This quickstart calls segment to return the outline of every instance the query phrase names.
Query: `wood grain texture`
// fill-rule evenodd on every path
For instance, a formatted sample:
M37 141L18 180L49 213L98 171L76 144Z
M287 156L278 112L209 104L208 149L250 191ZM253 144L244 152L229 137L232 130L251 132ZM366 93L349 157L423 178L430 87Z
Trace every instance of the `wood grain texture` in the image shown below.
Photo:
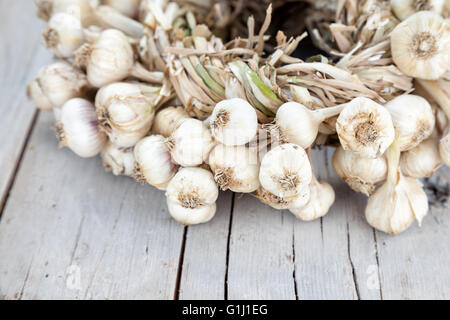
M0 214L17 167L21 154L36 112L35 106L26 98L25 89L25 83L36 75L40 67L49 62L51 56L43 47L40 34L43 24L36 18L34 5L29 1L22 0L17 1L0 0L0 7L1 16L0 23L0 39L2 44L0 48L0 94L1 98L0 109L2 116L0 120L0 134L2 141L0 156Z
M68 149L57 150L56 138L50 129L53 121L51 113L42 113L40 116L0 223L0 292L6 299L50 299L54 298L73 299L172 299L174 292L183 227L171 220L167 212L163 193L147 185L141 185L129 178L117 177L105 172L99 159L80 159Z

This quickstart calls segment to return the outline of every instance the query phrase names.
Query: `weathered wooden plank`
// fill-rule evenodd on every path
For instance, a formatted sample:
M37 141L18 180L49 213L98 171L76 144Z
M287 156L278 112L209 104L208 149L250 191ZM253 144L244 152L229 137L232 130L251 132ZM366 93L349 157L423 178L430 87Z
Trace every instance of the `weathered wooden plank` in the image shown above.
M0 223L0 293L7 299L61 298L70 299L133 299L138 298L171 299L174 293L183 228L169 218L162 193L147 185L143 186L128 178L119 178L105 172L99 159L80 159L68 149L58 150L54 133L49 129L53 122L51 113L41 113Z
M416 224L406 231L395 237L379 232L376 233L379 250L381 284L384 299L450 299L450 222L449 218L450 204L447 199L447 203L442 203L431 207L420 228ZM448 191L450 179L450 169L442 168L437 174L441 176L441 186L448 196Z
M210 223L187 227L187 232L179 295L179 299L224 299L225 295L225 281L226 267L227 247L232 197L232 192L221 192L217 204L217 214Z
M331 166L331 156L334 149L328 148L318 151L312 151L312 160L317 177L326 181L332 185L336 194L336 199L328 214L320 220L309 222L296 221L294 225L296 280L299 299L368 299L379 298L378 282L376 277L375 285L366 286L368 266L373 266L377 270L375 246L372 229L365 223L362 214L364 210L364 198L351 191L338 177Z
M42 46L40 31L44 26L35 16L35 6L29 1L16 1L0 0L0 7L1 16L0 23L0 39L2 44L0 48L0 94L2 98L0 104L0 111L2 115L0 119L0 135L2 139L2 144L0 156L0 214L10 186L29 131L35 115L36 110L32 103L25 97L25 83L36 75L39 68L50 60L50 55Z

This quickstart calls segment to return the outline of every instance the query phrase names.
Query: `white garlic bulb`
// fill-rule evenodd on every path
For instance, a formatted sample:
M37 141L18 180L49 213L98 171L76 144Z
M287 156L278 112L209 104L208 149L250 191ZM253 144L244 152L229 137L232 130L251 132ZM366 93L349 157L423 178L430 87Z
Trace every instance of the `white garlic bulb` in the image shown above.
M178 169L177 165L173 163L168 149L165 142L165 137L158 135L153 135L144 138L138 142L134 148L135 168L133 175L135 179L141 182L146 182L162 190L164 190L169 182L176 173Z
M275 123L280 132L281 140L286 142L295 143L303 148L307 148L312 145L318 134L320 124L326 119L338 115L343 110L345 105L314 110L310 110L302 104L295 102L287 102L280 106L276 114Z
M101 152L101 156L103 164L107 171L111 171L115 175L120 175L131 176L133 172L134 168L135 158L134 160L133 148L125 148L117 146L112 143L108 141Z
M214 141L207 127L203 123L202 121L191 118L182 122L179 126L172 134L167 141L173 160L181 166L186 167L197 166L201 164L207 159L210 152L214 145Z
M164 74L161 72L152 72L148 71L141 65L134 60L134 55L133 50L127 38L123 32L115 29L109 29L102 32L96 42L92 44L85 44L76 51L75 56L75 61L77 65L86 67L87 77L90 84L96 87L101 87L114 82L120 81L128 77L132 76L145 81L155 83L161 83L164 79Z
M245 100L238 98L229 99L223 100L217 103L211 115L210 122L211 131L216 140L228 146L240 145L244 145L254 138L256 135L258 124L257 115L255 109Z
M181 224L188 225L202 223L209 221L215 214L216 207L215 203L218 196L218 189L213 178L212 173L207 170L200 168L181 168L168 184L166 192L167 201L169 212L174 219Z
M138 83L133 83L120 82L107 85L101 88L96 95L95 103L97 113L101 127L108 135L111 141L117 145L123 147L129 147L133 146L143 137L148 133L151 127L157 105L161 102L163 98L160 94L161 88Z
M69 58L73 56L75 52L84 42L84 34L82 25L79 17L68 13L61 12L53 15L48 22L47 29L42 33L47 47L52 49L57 56L63 58Z
M305 150L296 144L289 143L283 144L274 148L265 154L261 162L259 177L261 186L269 192L281 198L296 196L304 188L310 184L312 177L312 172L311 165Z
M385 108L372 100L364 97L359 97L354 99L349 103L345 107L340 114L336 123L336 128L342 147L346 150L351 150L362 157L367 158L375 158L383 154L386 149L387 149L394 139L395 133L391 115Z
M94 5L96 0L37 0L36 4L38 8L38 16L44 20L47 21L54 15L58 13L68 13L80 19L81 19L83 26L88 26L95 22L96 20L93 10Z
M183 107L167 107L157 112L152 126L152 133L159 134L168 137L176 130L183 120L190 118L188 114Z
M259 172L259 162L257 153L255 149L251 149L244 146L226 146L221 144L217 144L210 153L208 163L214 175L214 179L222 190L226 190L229 189L234 192L249 193L255 191L259 186L259 180L258 176Z
M102 0L102 3L111 7L117 10L123 14L127 16L132 18L137 16L140 0L126 0L128 1L120 0Z
M445 0L390 0L391 8L394 13L399 20L404 20L415 13L419 11L432 11L437 14L441 14L444 4Z
M67 63L62 61L60 62L56 62L45 67L40 70L37 77L27 85L27 95L31 98L38 108L45 110L49 110L53 108L59 108L67 101L72 98L83 96L86 90L88 84L85 75L79 70Z
M373 158L364 158L349 150L345 150L340 146L335 149L332 160L332 165L334 169L344 182L346 182L354 191L363 193L368 196L375 190L376 185L386 179L387 171L387 164L384 156Z
M303 206L296 207L292 207L289 209L298 219L306 221L311 221L319 218L327 214L335 199L335 193L331 185L323 181L322 182L318 181L313 175L312 181L309 188L310 190L310 197L308 202Z
M433 111L429 103L423 98L417 95L405 94L392 99L385 105L386 109L390 112L398 138L401 151L409 150L415 147L422 141L430 136L434 129L435 121Z
M403 176L399 169L400 150L398 145L395 141L387 151L388 165L388 176L386 182L372 194L369 198L365 212L366 219L371 226L386 233L397 234L405 230L411 225L414 220L417 220L420 226L423 219L428 211L428 200L426 195L419 180L409 177Z
M439 142L437 137L432 137L423 141L415 147L407 151L402 153L400 159L400 165L402 173L407 176L415 178L422 178L429 177L443 164L440 158L439 149Z
M439 145L439 150L440 156L443 162L449 167L450 167L450 132L449 132L440 140Z
M285 197L280 197L266 190L260 186L256 191L256 196L261 202L270 206L275 209L280 210L289 209L294 207L297 208L302 207L308 203L310 196L310 190L309 186L301 188L297 194L293 196Z
M60 142L60 146L62 147L66 146L81 157L92 157L98 154L102 149L106 141L106 137L104 133L100 131L98 124L94 106L90 101L79 98L74 98L67 101L62 107L61 114L61 118L56 124L57 135Z
M450 64L450 25L438 14L428 11L421 11L414 14L396 26L390 35L391 39L391 51L393 60L399 69L404 73L409 76L423 79L434 80L442 77L449 68Z

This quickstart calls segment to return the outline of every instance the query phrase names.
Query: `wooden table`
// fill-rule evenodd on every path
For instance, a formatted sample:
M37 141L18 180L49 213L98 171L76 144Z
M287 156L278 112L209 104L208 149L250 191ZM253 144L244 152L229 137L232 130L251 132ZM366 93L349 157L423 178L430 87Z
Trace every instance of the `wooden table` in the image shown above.
M53 116L51 112L37 112L25 95L25 84L36 75L38 69L52 60L50 53L45 49L40 34L44 26L35 16L35 7L27 0L1 0L0 47L1 106L0 134L2 142L0 156L0 299L204 299L399 299L450 298L450 218L448 205L432 206L421 229L415 225L401 235L394 237L375 231L364 220L365 197L354 193L340 181L330 166L331 148L313 154L315 169L335 187L337 200L327 216L317 221L307 223L296 220L288 211L278 212L260 204L254 197L220 193L217 216L209 224L187 227L180 226L169 218L163 193L147 185L141 185L127 177L117 177L105 172L99 159L81 159L67 149L58 149L53 129ZM450 181L449 171L440 170L440 179Z

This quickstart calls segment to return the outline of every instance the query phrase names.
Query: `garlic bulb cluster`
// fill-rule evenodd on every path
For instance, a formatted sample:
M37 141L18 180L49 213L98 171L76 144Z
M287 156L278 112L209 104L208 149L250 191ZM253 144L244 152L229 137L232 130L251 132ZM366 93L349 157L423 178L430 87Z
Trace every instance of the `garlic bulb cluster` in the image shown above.
M133 148L127 148L119 147L109 141L105 145L101 152L101 156L103 164L107 171L111 171L115 176L119 175L132 176L135 166L135 160L133 152Z
M146 182L162 190L164 190L169 182L176 173L178 169L178 165L174 164L171 158L170 153L165 142L165 138L159 135L153 135L144 138L138 142L134 148L135 169L134 170L133 175L135 179L141 182Z
M166 191L167 203L171 216L178 222L182 224L187 225L202 223L209 221L215 215L216 207L216 201L218 197L218 189L215 183L212 173L207 170L200 168L181 168L168 184Z
M400 159L400 165L402 173L407 176L415 178L421 178L430 177L442 164L439 152L439 143L438 138L432 137L423 141L415 147L407 151L402 153Z
M61 147L68 147L79 156L84 158L96 156L102 149L106 141L106 137L104 133L100 131L98 124L94 106L92 103L87 100L79 98L73 98L66 102L62 107L60 120L56 124L57 135L60 142Z
M387 109L370 99L362 97L354 99L345 106L338 118L336 124L336 129L342 146L344 150L350 150L362 157L367 158L375 158L381 156L394 140L395 133L392 118Z
M165 137L169 137L178 127L182 121L189 118L188 114L183 107L168 107L161 110L157 113L153 122L152 129L153 133L162 135Z
M332 165L337 174L356 192L360 192L368 196L375 190L377 184L385 180L387 173L387 164L384 156L373 158L364 158L349 150L345 150L340 146L335 149L332 160Z
M429 11L419 11L411 16L395 27L395 29L390 33L392 57L395 63L402 72L409 76L430 80L434 80L442 77L449 68L450 64L450 24L443 19L439 14Z
M391 115L398 137L400 149L402 151L406 151L411 149L430 136L434 129L435 123L434 113L429 103L424 98L414 95L406 94L397 97L387 103L385 106Z
M56 62L45 67L40 70L37 77L27 85L27 93L39 109L48 110L55 108L59 108L67 101L72 98L81 97L84 95L88 85L86 77L81 71L75 68L68 63L64 62Z

